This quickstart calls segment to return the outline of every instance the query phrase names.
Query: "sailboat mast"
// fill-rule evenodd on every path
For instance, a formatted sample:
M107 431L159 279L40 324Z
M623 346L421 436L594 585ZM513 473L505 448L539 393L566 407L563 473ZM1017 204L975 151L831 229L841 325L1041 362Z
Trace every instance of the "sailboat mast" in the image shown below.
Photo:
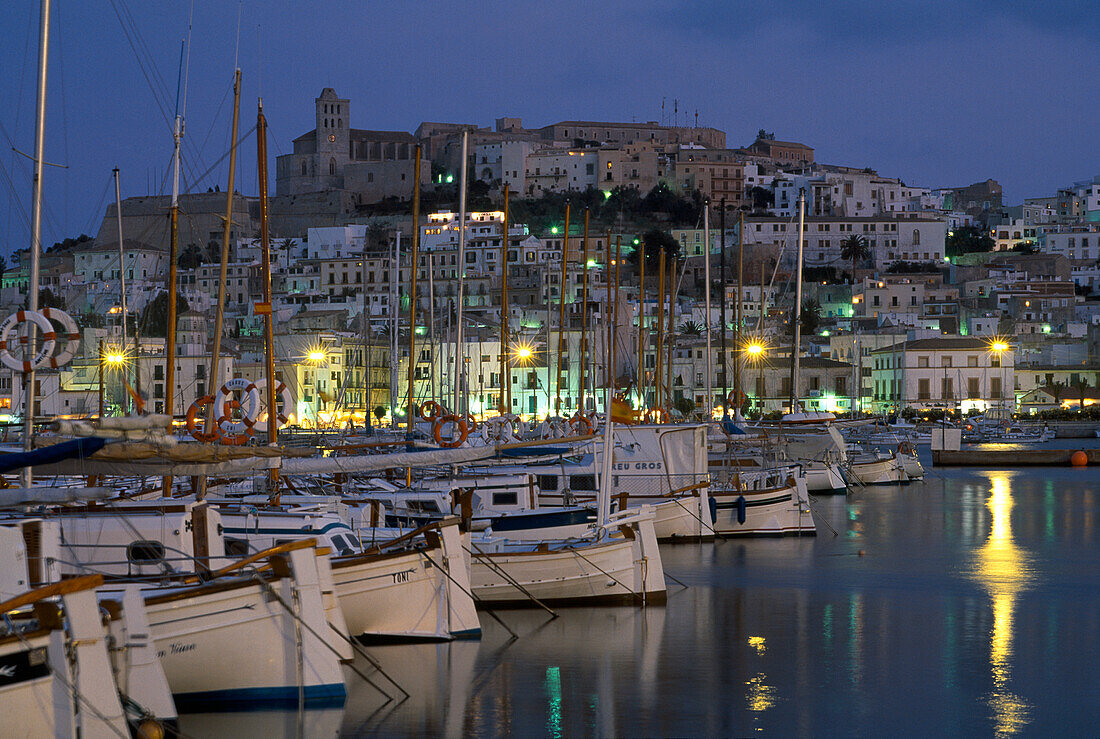
M617 375L615 371L617 362L616 341L619 323L619 293L621 266L621 243L622 239L621 234L616 240L615 267L612 324L610 329L609 352L612 371L610 377L613 390Z
M742 331L743 327L742 314L743 287L744 225L744 214L742 210L739 214L738 239L737 294L734 309L735 332L734 337L734 392L737 402L735 406L735 420L740 408L742 395L741 358L743 354L743 346Z
M639 245L639 258L638 262L640 266L639 281L639 309L638 332L638 368L637 375L640 406L642 411L646 410L647 405L645 384L645 349L646 345L645 318L645 267L646 261L645 246L644 241Z
M662 408L663 353L664 345L664 316L666 256L665 251L662 247L659 251L658 282L657 329L655 347L656 351L655 364L654 386L655 408Z
M704 270L705 291L704 312L704 328L706 339L706 359L705 363L706 385L706 399L704 405L705 418L709 421L713 415L712 343L711 330L711 295L713 287L711 279L711 252L709 218L710 205L708 199L704 203L704 251L705 255Z
M793 322L794 336L792 348L790 410L791 413L798 413L798 385L800 366L801 314L802 292L802 283L804 210L805 198L804 190L800 190L798 205L799 205L799 220L795 277L796 290Z
M724 197L720 201L720 230L721 246L720 255L721 287L720 292L721 356L722 401L725 414L728 414L728 359L726 309L726 293L727 281L726 258L726 201Z
M119 168L114 167L113 172L116 195L116 217L119 246L119 269L121 312L121 350L125 354L127 342L127 299L123 237L123 233L121 213L120 183ZM129 374L124 368L123 373L124 377Z
M274 446L277 442L278 433L275 366L274 327L274 318L272 300L270 249L270 241L268 223L268 181L266 141L267 125L261 97L258 103L257 132L258 184L259 188L262 290L264 309L264 326L267 416L268 443ZM278 469L271 469L272 482L278 479ZM369 406L366 414L369 422Z
M169 215L169 242L167 294L167 314L165 334L165 406L168 417L167 433L172 434L175 415L175 367L177 308L178 232L180 161L181 140L183 133L183 122L179 107L179 79L177 89L177 107L173 131L173 164L172 197ZM172 494L173 475L165 475L162 479L162 492L166 497ZM181 60L180 73L182 74L182 57L184 49L181 45Z
M37 94L32 222L29 283L27 306L29 311L37 311L41 244L41 230L44 154L44 146L50 15L50 0L41 0L40 43ZM24 415L23 446L25 451L31 451L35 402L35 374L32 366L24 375ZM33 355L36 338L35 325L29 324L27 353ZM28 467L21 471L22 487L30 488L32 480L32 468Z
M390 327L391 331L390 352L390 405L391 427L397 429L396 412L398 405L398 348L399 326L399 289L401 242L401 231L395 233L394 249L390 269L391 273L390 288Z
M564 363L566 322L565 317L565 304L568 258L570 219L570 204L566 204L564 231L561 254L561 279L559 287L559 326L557 360L558 360L556 390L555 413L560 415L562 403L561 389L566 368Z
M459 205L458 281L457 287L456 324L455 336L453 412L460 415L464 413L466 404L460 405L460 394L465 386L463 336L465 248L466 244L467 173L468 143L468 131L464 131L462 141L462 156Z
M500 383L499 413L503 415L511 412L511 402L510 373L508 369L509 337L508 303L509 241L509 187L505 182L503 194L504 203L502 237L502 261L500 340L500 353L499 357Z
M586 358L588 323L588 293L589 223L590 211L586 207L582 245L582 309L581 332L579 350L579 387L578 412L583 414L586 408L585 399L587 386L586 379Z
M606 235L604 279L606 294L606 299L605 303L607 307L604 319L608 323L605 341L604 380L609 386L613 381L613 358L611 352L611 339L615 323L612 319L612 308L611 271L612 261L611 232L609 228ZM609 412L611 408L607 407L605 411Z
M225 306L230 239L232 223L239 114L241 70L236 69L234 79L234 102L232 122L227 195L220 264L219 290L214 331L214 340L207 385L208 389L212 390L220 386L219 379L220 353L223 334L224 310ZM216 414L215 403L209 402L207 410L204 432L210 435L214 430ZM201 485L201 490L205 490L205 476Z
M407 376L408 397L407 402L407 436L412 437L416 412L416 405L414 388L415 368L417 363L415 350L416 340L416 320L419 232L420 184L421 154L421 145L417 144L415 148L414 176L412 200L413 240L409 259L411 272L410 289L409 358Z

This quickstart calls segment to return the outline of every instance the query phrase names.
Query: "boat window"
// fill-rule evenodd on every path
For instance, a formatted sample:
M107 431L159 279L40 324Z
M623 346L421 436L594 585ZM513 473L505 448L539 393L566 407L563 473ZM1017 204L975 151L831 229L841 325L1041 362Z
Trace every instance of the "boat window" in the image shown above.
M165 553L165 546L160 542L148 540L142 540L130 543L127 547L127 557L130 562L135 563L153 563L163 561Z
M493 493L492 500L494 506L507 505L516 505L518 502L518 494L513 490L512 492L503 492Z
M541 491L545 492L550 491L556 491L558 488L558 475L537 475L537 483Z
M573 490L597 490L596 483L594 475L572 475L570 478L570 485Z
M435 500L429 500L409 500L406 504L408 510L415 512L439 513L439 508Z
M247 541L241 539L226 537L224 541L225 552L227 556L240 557L246 556L249 552L249 546Z
M352 544L348 537L339 535L333 535L330 538L334 551L341 555L351 555L354 551Z

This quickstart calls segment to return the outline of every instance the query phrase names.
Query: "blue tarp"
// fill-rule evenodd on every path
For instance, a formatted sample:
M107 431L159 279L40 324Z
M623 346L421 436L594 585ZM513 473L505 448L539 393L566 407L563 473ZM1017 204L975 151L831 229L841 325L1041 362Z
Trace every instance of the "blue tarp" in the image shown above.
M49 464L73 458L78 458L82 459L88 457L105 446L107 442L105 438L93 437L86 437L64 442L28 452L5 454L0 454L0 474L23 468Z

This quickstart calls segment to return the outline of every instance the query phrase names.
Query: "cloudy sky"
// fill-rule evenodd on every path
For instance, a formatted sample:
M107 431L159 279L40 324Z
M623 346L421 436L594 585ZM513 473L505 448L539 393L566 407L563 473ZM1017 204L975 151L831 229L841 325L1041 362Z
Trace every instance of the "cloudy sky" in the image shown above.
M732 146L749 144L759 127L815 147L818 161L872 168L911 184L940 188L993 178L1001 182L1009 202L1053 193L1056 187L1100 174L1100 77L1097 73L1100 1L1081 0L1018 3L1005 0L772 2L620 0L534 2L325 2L195 0L187 84L185 155L188 189L225 188L234 64L242 68L242 133L255 123L257 97L262 95L271 130L270 155L289 152L292 138L313 128L313 100L326 85L351 100L352 127L413 131L421 121L459 121L490 125L497 116L518 116L531 127L572 119L671 121L676 100L681 122L721 127ZM111 168L121 167L123 197L165 191L181 42L187 35L191 2L54 2L46 160L68 168L47 168L44 243L96 230L112 192ZM33 151L39 6L30 0L11 0L0 27L0 254L26 245L29 239L31 161L10 150ZM255 143L251 136L242 151L237 187L250 195L256 191Z

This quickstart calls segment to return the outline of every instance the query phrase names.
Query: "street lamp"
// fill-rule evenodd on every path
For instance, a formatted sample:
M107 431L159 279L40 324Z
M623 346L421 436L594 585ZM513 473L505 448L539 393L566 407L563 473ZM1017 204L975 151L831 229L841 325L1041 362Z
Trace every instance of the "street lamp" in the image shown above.
M316 396L315 419L314 423L319 429L321 420L320 417L321 408L320 385L320 379L318 375L318 370L322 365L326 363L327 356L323 348L315 347L308 350L306 356L307 361L314 366L314 392Z
M997 359L997 365L1000 370L1001 377L999 379L1001 380L1000 397L1002 408L1005 404L1006 398L1006 386L1003 368L1003 353L1009 349L1009 345L1003 340L995 338L990 342L989 349L992 354L996 355Z
M765 353L765 347L762 342L754 340L745 346L745 350L753 362L757 362L759 372L757 402L761 417L763 417L764 409L764 364L763 360Z

